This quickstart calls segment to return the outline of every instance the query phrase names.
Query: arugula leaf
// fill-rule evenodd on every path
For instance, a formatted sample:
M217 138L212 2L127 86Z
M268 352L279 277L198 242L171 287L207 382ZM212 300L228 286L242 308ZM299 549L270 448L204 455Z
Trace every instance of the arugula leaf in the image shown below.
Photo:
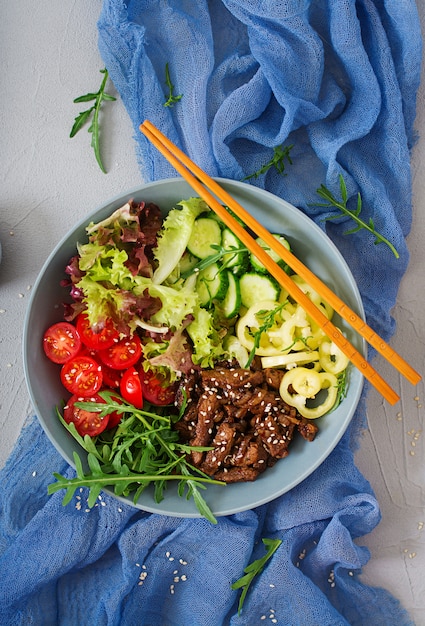
M294 146L292 144L288 146L278 146L273 149L273 155L270 160L266 163L258 170L252 174L247 176L242 179L243 181L258 177L266 172L273 167L279 172L277 173L284 174L285 166L285 160L290 164L292 164L290 153Z
M75 119L70 134L70 138L74 137L89 120L92 116L92 121L87 131L92 134L91 147L93 148L96 160L102 172L106 173L102 160L100 150L100 132L99 117L101 106L104 101L114 101L117 99L104 91L108 77L108 72L105 67L101 72L104 76L99 90L95 93L90 92L74 99L73 103L94 102L93 106L86 110L81 112Z
M343 215L350 217L355 222L356 226L344 232L344 235L352 234L364 229L375 237L374 244L384 243L388 246L396 258L399 258L399 253L391 242L378 232L376 231L373 219L371 217L367 223L359 216L362 209L362 199L359 192L357 196L357 200L356 209L352 210L347 207L348 197L346 184L341 173L339 177L341 200L337 200L332 193L323 183L317 191L318 195L327 201L324 203L316 203L315 206L330 208L334 207L340 210L340 214L330 216L324 219L325 221L338 219Z
M253 336L254 340L254 344L250 352L249 356L248 361L245 366L245 370L249 368L255 356L257 350L260 344L262 334L265 333L274 325L276 317L279 313L288 303L287 299L286 301L282 303L277 305L273 310L261 310L256 313L256 317L258 321L262 321L260 326Z
M263 538L262 541L268 550L265 555L249 564L244 570L245 575L240 578L231 585L232 590L243 589L239 600L238 609L238 615L240 615L242 610L243 605L250 586L255 576L261 573L269 559L270 559L282 542L280 539L275 539Z
M124 496L132 495L135 503L147 486L152 485L154 490L154 500L159 503L163 498L167 484L171 481L177 481L179 495L186 494L187 499L192 498L200 514L213 523L218 522L200 492L208 484L225 485L225 483L211 478L190 463L189 456L194 449L178 442L178 434L172 427L175 416L167 414L168 408L164 407L162 415L160 407L155 407L155 413L148 410L137 409L111 390L99 391L104 403L82 401L75 404L79 408L104 415L117 411L123 414L122 420L114 431L105 431L96 438L82 437L77 433L74 424L66 424L58 410L60 420L70 433L87 453L88 471L84 472L82 461L77 453L73 453L77 477L70 479L54 473L57 482L48 486L49 495L65 488L64 505L70 502L77 488L85 486L89 489L88 506L93 507L101 491L106 487L113 487L115 495Z
M165 68L165 81L167 86L169 90L169 94L167 99L164 103L163 107L170 107L182 99L182 95L174 95L173 90L174 92L174 85L172 84L169 69L169 65L170 64L166 63Z

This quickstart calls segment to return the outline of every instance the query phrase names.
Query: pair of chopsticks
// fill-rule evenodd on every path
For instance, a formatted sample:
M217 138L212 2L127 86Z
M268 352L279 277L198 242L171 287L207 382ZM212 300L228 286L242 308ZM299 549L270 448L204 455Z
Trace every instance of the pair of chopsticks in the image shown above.
M215 181L210 177L150 122L146 119L140 126L141 131L197 193L234 233L249 250L263 263L270 273L292 297L321 328L384 398L393 405L399 400L399 396L324 314L273 260L269 255L217 199L226 205L251 231L255 233L289 265L293 271L303 278L322 298L410 382L416 385L422 377L329 288L291 252L286 248Z

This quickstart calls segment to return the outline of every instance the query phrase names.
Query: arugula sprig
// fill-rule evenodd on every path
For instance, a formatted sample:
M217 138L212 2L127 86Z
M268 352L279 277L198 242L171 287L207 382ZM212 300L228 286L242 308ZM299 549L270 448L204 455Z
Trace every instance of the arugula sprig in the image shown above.
M217 520L200 492L208 484L224 485L225 483L213 479L191 464L188 457L191 451L206 451L212 448L186 446L180 443L177 431L172 428L172 424L179 419L181 415L171 415L165 409L162 415L159 407L155 407L155 412L137 409L112 391L106 390L99 392L105 403L87 402L78 402L74 406L103 416L115 412L124 414L116 430L105 431L95 439L87 435L83 437L78 434L74 424L67 424L58 411L60 421L87 453L88 472L84 472L80 457L74 453L77 476L71 479L55 473L56 482L48 486L49 495L65 488L64 505L71 500L77 488L86 486L89 490L88 506L93 507L100 492L104 487L113 487L115 494L121 496L133 495L133 503L137 502L143 492L149 485L153 485L155 503L163 500L165 487L170 482L178 481L178 493L180 497L192 498L200 514L214 524Z
M279 313L288 303L287 299L286 301L278 305L273 310L267 310L263 309L257 312L256 315L257 320L261 323L257 331L253 334L254 344L249 354L248 361L244 368L248 369L250 367L260 343L262 335L268 331L275 323L276 317Z
M202 259L190 269L184 272L182 272L181 277L185 279L191 275L199 272L214 264L229 255L233 256L251 251L247 248L242 246L238 247L234 246L226 247L212 243L210 247L216 251L212 254ZM226 265L224 262L222 270L226 269Z
M255 577L262 572L267 562L273 555L281 544L283 540L277 539L262 538L262 542L268 550L265 555L249 564L244 570L244 575L231 585L231 588L235 590L243 588L238 605L238 615L240 615L242 610L243 605L250 586Z
M255 172L247 176L242 179L243 181L255 178L255 179L264 174L273 167L279 172L277 173L284 174L285 168L285 160L288 164L292 164L290 153L294 146L292 144L288 146L278 146L273 149L273 155L270 160L266 163L259 169Z
M322 184L317 191L318 195L326 201L325 203L317 203L314 205L329 208L335 207L340 210L340 214L328 216L325 220L334 220L340 218L341 214L349 217L355 222L356 226L344 232L344 235L353 234L363 229L372 234L375 238L374 244L384 243L388 246L396 258L399 258L399 254L393 244L376 230L373 219L369 218L369 222L365 222L360 216L362 208L362 201L361 194L358 192L356 209L352 210L348 208L348 197L346 184L341 173L339 177L341 200L336 199L330 190L326 186Z
M106 83L108 79L108 70L105 68L100 71L104 76L99 90L95 93L90 92L74 99L74 103L90 102L94 101L93 106L82 112L76 117L70 133L70 138L74 137L88 121L92 117L91 123L87 131L92 134L91 146L94 150L95 157L98 164L103 173L107 173L103 164L100 152L100 130L99 117L100 111L103 101L116 101L115 97L105 92Z
M181 100L182 95L174 95L174 86L171 80L169 68L169 64L166 62L165 69L165 81L169 91L167 99L162 106L166 107L170 107Z

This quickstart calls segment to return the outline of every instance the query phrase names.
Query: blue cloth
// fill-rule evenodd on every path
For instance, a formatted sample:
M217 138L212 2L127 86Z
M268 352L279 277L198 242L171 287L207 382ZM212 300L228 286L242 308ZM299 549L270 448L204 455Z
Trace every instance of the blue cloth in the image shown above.
M391 311L409 257L405 241L411 222L410 149L414 141L415 98L420 74L421 40L415 2L407 0L281 0L209 0L104 0L99 23L99 44L103 60L133 122L136 154L145 181L176 175L172 169L138 131L139 124L147 117L211 174L239 180L257 170L272 157L274 146L294 144L285 176L272 169L252 181L303 209L330 235L345 256L358 282L369 323L388 340L395 329ZM379 523L380 509L370 485L353 464L359 429L365 425L365 396L349 429L333 453L307 480L282 497L262 507L220 519L216 527L201 519L179 519L140 512L104 494L94 509L87 513L84 491L63 508L61 492L48 499L46 491L53 471L73 473L47 440L35 418L29 421L1 475L0 596L0 623L72 626L202 626L278 624L290 626L405 625L413 623L397 600L384 590L363 585L360 570L370 557L360 540ZM352 224L345 219L324 223L323 218L331 213L317 206L317 189L323 182L338 196L338 174L343 173L351 198L360 190L364 203L363 218L373 218L377 229L394 243L401 256L397 260L384 244L375 245L369 233L343 234ZM230 588L248 563L263 554L263 537L282 539L282 544L250 588L240 617L237 613L238 593ZM175 95L183 96L173 107L163 107L168 95L164 77L168 62Z

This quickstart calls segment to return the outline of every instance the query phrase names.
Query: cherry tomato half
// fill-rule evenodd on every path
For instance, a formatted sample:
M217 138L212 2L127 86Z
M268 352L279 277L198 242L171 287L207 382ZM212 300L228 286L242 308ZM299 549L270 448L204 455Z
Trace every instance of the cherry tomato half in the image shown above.
M59 364L63 364L76 355L79 351L81 347L81 338L75 326L67 322L59 322L49 327L45 332L43 338L43 346L46 356L52 361Z
M120 386L120 391L123 398L138 409L143 409L143 399L141 379L138 372L134 367L131 367L125 371L121 379Z
M119 338L119 333L116 329L112 321L108 319L102 329L98 331L94 330L91 326L88 317L86 313L80 313L77 318L76 323L76 327L80 335L81 340L86 347L91 350L97 350L106 349L113 345Z
M79 355L69 360L62 366L61 375L61 380L63 385L70 393L85 397L89 397L98 392L102 385L103 377L101 367L91 356L79 356Z
M169 382L165 376L159 373L155 374L151 369L146 372L141 372L142 392L144 399L153 404L163 406L173 404L176 393L176 385Z
M132 337L126 337L115 343L110 348L99 351L99 357L102 362L113 369L123 370L133 366L140 358L142 354L142 345L139 336L135 335Z
M101 367L103 375L103 384L113 389L119 388L121 379L123 374L123 370L119 370L111 368L105 364L101 363Z
M84 397L74 394L68 401L64 408L63 417L66 423L74 423L77 431L81 436L88 434L89 436L94 437L98 435L108 427L110 420L110 416L108 415L101 417L98 412L84 409L75 406L75 403L80 401L89 402L104 402L100 396L96 394L89 397Z

